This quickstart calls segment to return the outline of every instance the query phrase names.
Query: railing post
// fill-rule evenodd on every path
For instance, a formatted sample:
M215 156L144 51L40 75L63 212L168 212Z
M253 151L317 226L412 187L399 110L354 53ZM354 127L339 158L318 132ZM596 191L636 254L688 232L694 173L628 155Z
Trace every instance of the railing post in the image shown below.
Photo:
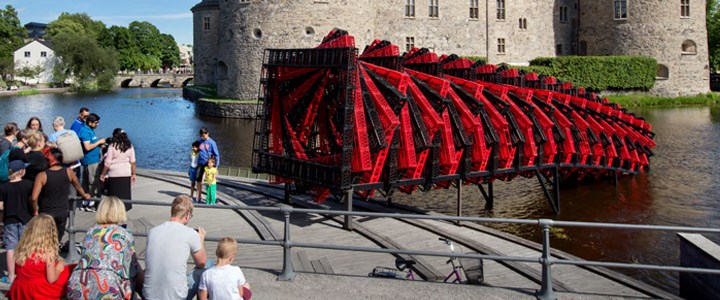
M550 228L553 224L553 221L549 219L540 219L538 222L542 229L543 237L543 243L542 256L540 260L542 267L542 278L541 289L536 296L538 299L545 300L555 300L556 298L553 291L551 269L553 261L550 254L550 236L549 234Z
M283 268L282 273L278 276L278 280L285 281L289 281L293 280L296 274L293 269L291 258L291 251L292 243L290 239L290 215L292 211L292 207L284 206L281 207L281 211L284 215L284 228L283 251Z
M343 196L346 206L347 213L348 212L352 212L353 202L353 189L351 188L343 192L345 193ZM345 215L344 220L343 229L348 230L353 230L353 219L351 215Z
M75 248L75 227L74 223L75 215L75 211L77 204L78 199L73 199L75 200L71 200L71 204L69 212L68 229L67 228L68 234L68 255L66 259L70 263L75 263L79 261L80 257Z

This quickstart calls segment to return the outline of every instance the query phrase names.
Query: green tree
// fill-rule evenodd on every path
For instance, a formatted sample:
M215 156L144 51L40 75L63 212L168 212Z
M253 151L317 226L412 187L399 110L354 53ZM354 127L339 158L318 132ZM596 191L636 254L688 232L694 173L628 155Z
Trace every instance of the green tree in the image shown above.
M134 21L130 23L128 28L132 36L135 40L135 43L142 54L153 56L160 58L162 55L162 37L160 32L152 23L145 21L142 22Z
M17 75L24 78L24 84L27 85L28 83L28 79L32 80L37 78L43 71L44 69L42 66L38 65L33 67L28 66L24 66L17 71L16 74Z
M710 69L714 71L720 68L720 8L717 0L707 0L706 5L706 22L708 37L708 48Z
M56 47L55 52L60 61L55 67L54 73L60 81L68 78L72 79L74 88L78 90L86 90L95 87L101 90L110 90L114 85L114 76L118 70L118 60L116 51L108 47L101 47L94 37L77 33L59 33L54 39Z
M20 21L18 17L17 12L11 5L6 5L4 10L0 8L0 79L4 78L8 75L13 73L14 69L13 56L14 51L23 46L24 42L22 38L27 36L27 33L24 27L20 25Z
M71 14L66 12L62 12L58 19L48 23L47 34L51 40L55 38L60 34L65 33L77 33L85 35L95 39L97 39L101 33L105 28L104 22L92 20L90 16L85 13L77 13Z
M161 34L161 47L162 53L160 57L163 67L171 68L179 65L180 63L179 48L173 36L168 34Z

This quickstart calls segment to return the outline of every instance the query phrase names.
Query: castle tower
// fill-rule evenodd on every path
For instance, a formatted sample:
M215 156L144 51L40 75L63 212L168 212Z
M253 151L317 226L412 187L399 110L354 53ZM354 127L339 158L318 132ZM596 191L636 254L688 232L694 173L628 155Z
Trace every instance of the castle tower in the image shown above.
M202 2L194 6L191 10L193 14L193 45L194 81L196 85L216 84L217 49L218 31L219 0L203 0Z
M709 92L709 82L708 52L706 24L706 1L702 0L578 0L580 12L579 23L579 55L637 55L654 57L658 63L656 84L651 93L668 96L688 95Z
M281 48L311 48L317 46L325 35L335 27L348 30L356 37L356 44L359 48L372 41L375 12L373 0L337 1L305 0L277 0L255 1L242 0L240 1L222 1L219 6L217 52L217 85L218 95L229 98L250 99L257 99L263 53L264 49Z

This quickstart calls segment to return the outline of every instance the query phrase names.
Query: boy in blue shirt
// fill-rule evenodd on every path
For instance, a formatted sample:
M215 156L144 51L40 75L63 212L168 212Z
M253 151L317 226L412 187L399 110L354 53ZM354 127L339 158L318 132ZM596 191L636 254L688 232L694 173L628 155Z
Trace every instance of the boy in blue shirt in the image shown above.
M196 176L195 180L196 184L198 199L201 198L202 192L203 180L205 168L208 164L208 160L212 157L216 158L215 159L215 168L219 167L220 163L220 156L219 151L217 145L214 140L210 138L208 129L206 127L202 127L199 132L200 134L199 144L198 164L196 170Z

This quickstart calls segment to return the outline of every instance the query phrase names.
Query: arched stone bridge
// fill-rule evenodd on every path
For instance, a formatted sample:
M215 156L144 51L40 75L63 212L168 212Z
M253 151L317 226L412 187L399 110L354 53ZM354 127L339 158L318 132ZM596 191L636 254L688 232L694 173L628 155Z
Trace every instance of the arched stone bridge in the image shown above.
M172 87L179 87L186 86L194 78L194 74L123 74L116 76L116 85L120 87L158 87L158 85L169 85Z

